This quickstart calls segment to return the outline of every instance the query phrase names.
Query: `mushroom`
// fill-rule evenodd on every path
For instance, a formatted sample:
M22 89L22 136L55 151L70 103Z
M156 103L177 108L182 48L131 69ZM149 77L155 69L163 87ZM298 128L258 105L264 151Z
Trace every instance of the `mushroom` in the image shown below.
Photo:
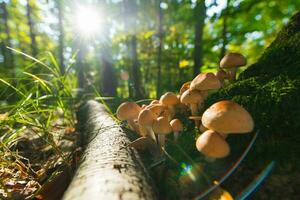
M170 109L166 107L162 112L160 115L162 117L164 117L168 119L168 121L171 121L175 114L176 113L171 111L173 110L170 110Z
M158 104L160 104L158 100L154 99L156 100L152 100L149 105Z
M198 90L200 91L204 101L208 94L208 90L220 89L219 88L221 87L221 83L217 77L212 73L201 73L192 80L190 87L191 90ZM202 107L202 103L198 105L199 107L199 109L200 111Z
M142 134L143 132L144 131L141 131L146 129L146 134L144 133L143 136L145 136L149 137L155 141L156 143L156 138L154 133L152 129L153 120L155 119L155 115L154 117L152 111L148 109L144 109L139 113L138 120L138 124L140 125L141 129L140 129Z
M218 78L212 73L202 73L198 75L192 80L190 87L191 90L198 90L202 91L204 90L219 89L221 86L221 84Z
M181 121L178 119L173 119L170 123L171 126L174 133L174 142L177 142L179 134L183 129L183 125Z
M202 116L189 116L189 119L194 120L194 121L196 125L196 127L198 127L202 118Z
M180 103L180 101L177 97L173 92L169 92L165 93L165 94L161 96L160 101L159 100L160 104L161 104L168 107L169 108L171 112L171 114L172 118L175 114L175 110L174 106Z
M147 109L151 110L153 114L155 119L159 117L164 111L165 109L166 111L167 107L160 104L154 104L147 106Z
M224 86L224 82L226 78L227 80L228 75L227 74L223 69L219 68L215 75L216 75L216 76L219 80L221 84L221 86Z
M141 107L134 102L124 102L118 107L117 111L117 115L118 119L122 120L122 121L126 120L128 123L131 129L134 130L139 133L139 129L137 124L133 121L138 118L139 112L141 111Z
M189 82L185 82L182 86L179 93L181 95L187 90L190 88L190 85L192 81L187 81Z
M158 120L154 120L152 127L154 132L158 135L158 143L161 148L163 148L165 145L165 136L171 132L172 132L172 128L167 118L163 117L160 117L156 119Z
M199 114L198 109L198 104L203 102L203 98L200 92L196 90L190 90L190 89L186 91L181 95L180 101L184 104L188 104L189 105L193 116L197 116Z
M214 158L222 158L228 156L230 152L230 147L224 138L216 132L212 130L207 130L199 136L196 142L196 146L197 150L204 154L206 156Z
M242 54L238 53L228 53L221 59L220 63L220 67L224 69L228 69L228 74L230 82L231 81L235 81L236 77L236 74L237 68L242 66L246 65L247 62L245 57Z
M227 100L223 100L216 103L211 106L203 113L202 118L202 122L204 126L221 134L238 133L247 133L252 131L254 127L254 123L252 118L248 111L238 104L232 101Z

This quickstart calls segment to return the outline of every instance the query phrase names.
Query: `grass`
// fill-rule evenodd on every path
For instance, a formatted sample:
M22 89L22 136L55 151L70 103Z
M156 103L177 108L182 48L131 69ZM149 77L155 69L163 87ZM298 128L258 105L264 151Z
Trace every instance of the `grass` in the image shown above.
M34 195L46 180L40 181L42 176L57 167L56 165L70 166L71 158L71 150L65 150L60 143L61 140L66 140L67 132L74 132L75 118L75 95L72 91L76 82L75 76L71 73L72 64L67 65L65 74L61 74L59 66L53 54L47 52L44 58L39 60L17 50L10 48L14 52L23 56L33 61L22 73L12 79L6 78L0 78L0 87L5 89L1 91L0 96L2 103L0 110L0 171L1 175L0 182L0 197L4 199L14 198L17 192L22 193L21 190L16 189L17 181L26 180L24 181L32 180L36 181L37 187L31 191L21 195L25 196ZM26 153L26 149L30 149L30 144L37 147L41 151L47 149L46 153L32 151ZM51 166L42 166L52 157L61 162L53 162ZM14 171L24 175L18 176L16 181L11 175ZM42 169L46 173L40 174ZM11 181L14 186L8 185Z

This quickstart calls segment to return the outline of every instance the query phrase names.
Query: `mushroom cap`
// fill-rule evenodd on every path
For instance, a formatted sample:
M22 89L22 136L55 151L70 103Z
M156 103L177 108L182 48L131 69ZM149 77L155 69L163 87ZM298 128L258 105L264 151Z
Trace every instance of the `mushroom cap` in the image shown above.
M164 111L166 108L167 110L167 107L160 104L154 104L150 105L146 108L150 110L151 110L155 119L159 117Z
M170 133L171 131L172 133L172 128L170 124L169 123L168 119L164 117L160 117L158 118L156 119L158 120L154 120L152 127L154 132L157 134L160 134L165 135Z
M204 154L204 155L215 158L222 158L228 156L230 152L230 147L224 138L218 133L212 130L207 130L199 136L196 142L196 146L197 150Z
M219 68L215 75L216 75L219 80L225 80L223 79L227 78L227 74L223 69Z
M238 104L232 101L224 100L225 101L220 101L216 103L211 106L203 113L202 117L202 121L203 125L209 129L216 131L222 134L237 133L247 133L252 131L254 127L254 123L252 118L248 111Z
M192 81L190 87L191 90L204 90L219 89L221 86L221 84L219 80L216 76L215 74L211 73L201 73L195 77Z
M117 115L118 119L123 120L129 120L136 119L138 117L140 110L141 112L141 107L134 102L124 102L118 107L117 111Z
M148 109L145 109L141 111L138 116L138 123L142 126L147 126L152 125L154 118L152 111Z
M149 105L157 104L161 104L159 102L159 100L155 100L157 99L153 100L152 100Z
M203 98L200 92L196 90L189 90L191 89L187 90L181 95L180 101L185 104L197 104L202 102L203 100Z
M182 122L178 119L173 119L170 123L170 124L172 128L173 132L181 132L183 130L183 126Z
M220 67L223 68L233 68L242 66L246 65L247 61L245 57L242 54L238 53L230 53L226 54L221 60L220 63Z
M187 90L190 88L190 85L192 81L187 81L189 82L185 82L180 89L179 94L181 95Z
M170 105L170 106L178 104L180 102L176 95L177 94L175 94L172 92L169 92L165 93L165 94L161 96L160 101L161 104L168 106Z

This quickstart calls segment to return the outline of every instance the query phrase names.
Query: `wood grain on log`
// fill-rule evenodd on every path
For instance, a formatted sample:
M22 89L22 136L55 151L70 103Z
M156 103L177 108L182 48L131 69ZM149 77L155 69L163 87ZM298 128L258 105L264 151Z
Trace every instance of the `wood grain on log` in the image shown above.
M94 101L90 101L80 108L78 115L79 126L83 137L83 141L88 143L84 152L82 160L77 170L73 179L63 197L64 200L78 200L97 199L101 200L120 199L128 199L132 200L139 199L156 199L156 195L150 178L136 150L126 147L130 142L126 134L105 110L104 106Z

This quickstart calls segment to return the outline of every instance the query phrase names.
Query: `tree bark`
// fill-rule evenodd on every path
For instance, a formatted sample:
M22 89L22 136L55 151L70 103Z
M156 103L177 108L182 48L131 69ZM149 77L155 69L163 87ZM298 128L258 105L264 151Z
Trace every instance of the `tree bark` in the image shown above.
M32 10L30 4L30 0L27 0L26 9L26 14L28 23L30 39L31 39L31 52L33 57L36 57L38 52L37 48L36 37L34 29L34 23L32 17Z
M126 199L130 200L147 199L156 199L156 195L152 186L152 182L139 156L135 150L127 147L130 142L126 134L105 110L105 107L94 101L90 101L82 106L78 113L78 118L80 130L82 134L82 138L85 143L88 143L83 154L83 158L71 183L64 195L63 200L103 199Z
M59 56L60 68L61 74L65 74L64 56L64 33L63 22L63 18L62 1L60 0L57 1L58 20L59 38L59 46L58 50L59 52Z
M203 64L203 32L205 24L204 24L206 16L206 9L205 0L197 0L195 9L194 10L194 16L196 21L195 24L195 38L194 42L195 46L194 51L194 62L193 75L194 77L198 75L200 73L200 69Z
M158 99L161 95L161 70L162 54L163 36L163 14L161 6L160 6L162 1L160 0L158 0L158 32L159 44L158 48L157 63L157 81L156 92L156 96Z

